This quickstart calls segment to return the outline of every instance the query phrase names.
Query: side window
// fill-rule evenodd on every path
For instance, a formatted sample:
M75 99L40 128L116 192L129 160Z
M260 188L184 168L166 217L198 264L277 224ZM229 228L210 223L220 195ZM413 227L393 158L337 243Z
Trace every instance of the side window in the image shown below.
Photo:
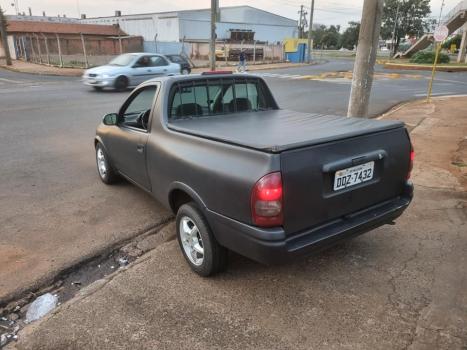
M237 111L252 111L250 110L256 111L262 108L263 103L260 103L259 100L258 87L256 83L252 82L245 81L245 82L240 81L236 81L235 85L236 99L236 103Z
M131 97L131 101L120 111L119 118L119 122L121 125L139 128L144 130L147 129L147 125L149 120L149 116L151 111L157 88L158 87L153 85L143 88L138 91L136 95Z
M165 58L164 58L160 56L151 56L150 59L150 65L153 67L165 66L169 64L168 63Z
M171 106L170 115L171 119L181 118L186 117L201 116L209 114L209 105L207 85L203 82L202 84L192 85L181 85L176 87L173 96Z
M135 65L136 68L145 67L147 67L151 65L150 56L142 56L142 57L138 59Z

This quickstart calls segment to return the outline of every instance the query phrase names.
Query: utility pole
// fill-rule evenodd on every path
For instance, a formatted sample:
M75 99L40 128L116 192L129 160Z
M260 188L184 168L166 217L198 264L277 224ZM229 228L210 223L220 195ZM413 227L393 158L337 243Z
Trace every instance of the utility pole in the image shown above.
M358 117L367 118L368 114L368 107L373 79L374 68L379 42L379 37L381 26L382 15L384 4L384 0L364 0L361 24L359 35L356 58L354 66L350 97L348 109L348 117Z
M3 11L3 10L0 6L0 38L2 42L3 45L2 45L5 52L5 56L6 64L7 65L11 66L12 64L9 47L6 26L6 20Z
M314 8L315 0L312 0L311 3L310 17L309 24L308 34L307 53L307 63L310 64L311 62L311 55L312 35L312 28L313 24Z
M211 24L210 45L210 70L213 71L216 69L215 43L216 41L216 19L217 1L219 0L211 0Z
M400 4L398 0L397 5L396 14L392 36L392 41L391 39L392 45L391 49L392 53L392 57L393 56L396 54L395 49L395 44L396 32L398 23Z
M303 38L304 30L304 15L305 17L304 5L301 5L300 7L300 11L298 11L300 17L299 18L299 38Z
M298 34L298 38L301 38L302 34L301 32L302 28L302 19L303 7L305 6L301 5L300 7L300 11L298 11L299 17Z

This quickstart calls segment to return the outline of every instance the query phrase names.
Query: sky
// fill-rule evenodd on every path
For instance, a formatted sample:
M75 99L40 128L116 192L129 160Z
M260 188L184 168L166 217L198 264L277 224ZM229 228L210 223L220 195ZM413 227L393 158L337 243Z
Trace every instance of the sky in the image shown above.
M106 16L112 16L115 10L121 10L123 14L129 14L203 8L210 8L210 0L189 1L185 0L97 0L17 0L20 11L28 13L28 6L32 9L33 15L41 15L44 10L48 16L53 16L65 14L69 17L78 17L78 13L85 13L87 17ZM363 0L315 0L315 11L314 22L327 25L334 24L345 28L349 21L360 21ZM254 1L236 0L220 0L220 6L249 5L294 19L298 20L298 13L301 4L305 5L308 12L311 0L304 1L298 0L258 0ZM432 17L438 18L442 0L431 0ZM0 0L0 6L9 14L14 14L14 8L10 5L15 0ZM458 4L461 0L445 0L445 6L443 12L445 14Z

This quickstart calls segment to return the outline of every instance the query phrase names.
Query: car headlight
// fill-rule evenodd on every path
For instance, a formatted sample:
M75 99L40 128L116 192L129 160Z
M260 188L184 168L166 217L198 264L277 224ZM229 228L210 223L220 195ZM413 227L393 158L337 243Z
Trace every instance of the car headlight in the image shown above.
M113 76L109 74L103 74L102 77L103 78L105 79L110 78Z

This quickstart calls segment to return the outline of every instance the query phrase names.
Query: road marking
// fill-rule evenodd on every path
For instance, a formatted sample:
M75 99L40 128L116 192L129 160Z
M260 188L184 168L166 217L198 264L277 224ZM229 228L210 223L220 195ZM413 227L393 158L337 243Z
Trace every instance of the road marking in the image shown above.
M28 83L32 83L32 81L20 80L15 80L4 78L0 78L0 82L9 83L17 84Z
M446 95L452 94L451 95L455 94L455 92L440 92L438 93L434 93L430 94L433 96ZM427 92L422 93L414 94L414 96L419 97L427 96Z
M442 82L452 83L456 84L467 85L467 82L458 81L454 80L444 79L437 79L436 77L435 82L435 83L439 81Z

